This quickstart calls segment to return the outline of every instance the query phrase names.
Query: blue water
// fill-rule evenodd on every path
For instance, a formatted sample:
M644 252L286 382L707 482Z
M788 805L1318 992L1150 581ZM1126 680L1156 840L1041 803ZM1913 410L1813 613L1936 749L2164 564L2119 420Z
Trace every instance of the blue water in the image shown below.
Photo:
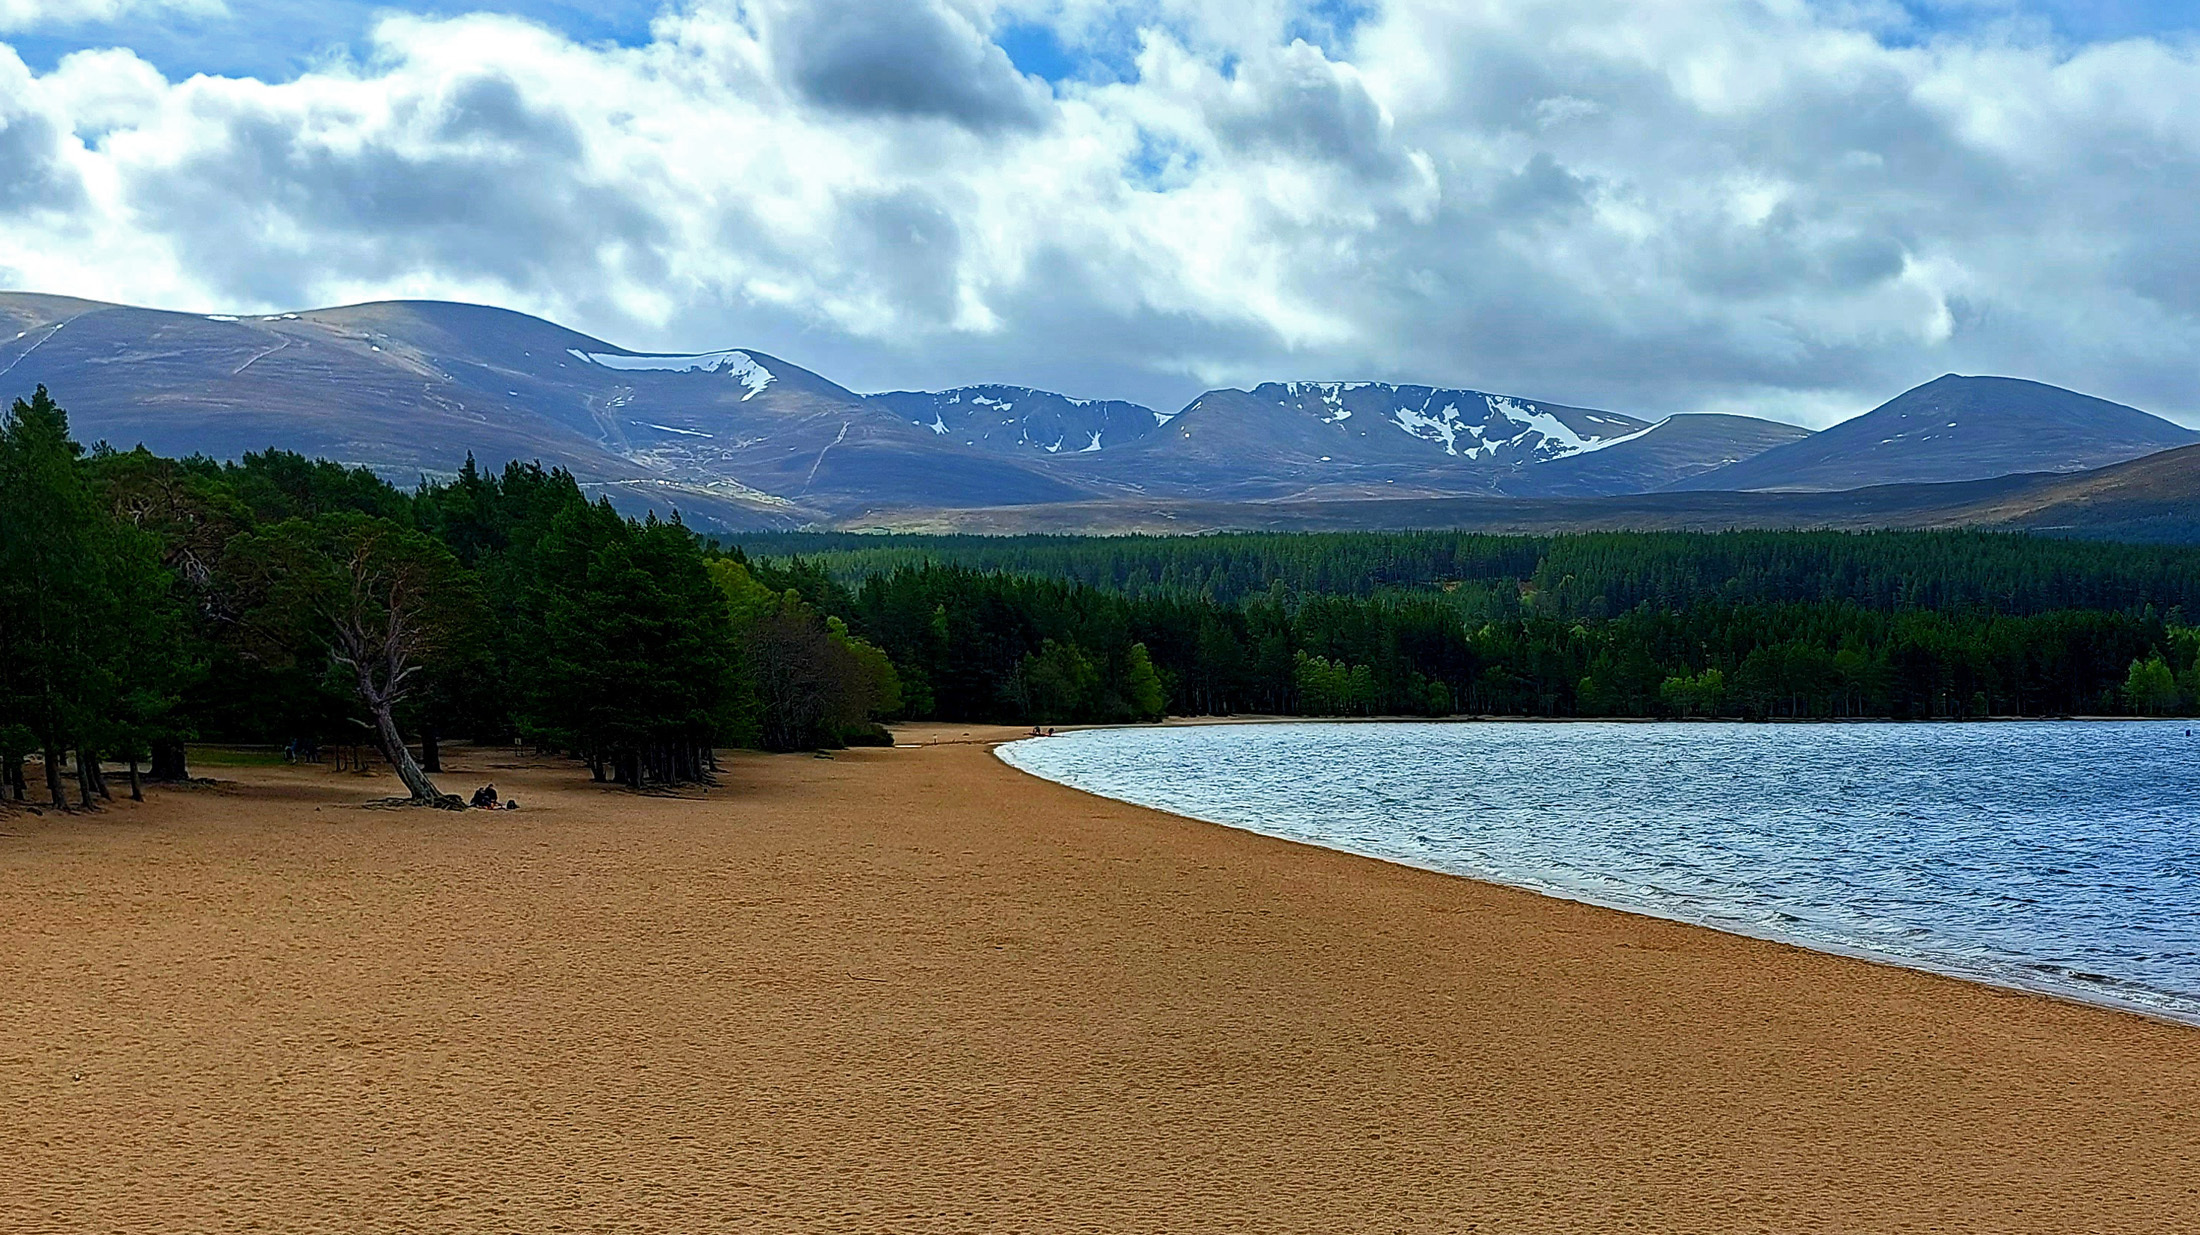
M1927 725L1484 724L1305 723L1081 732L1001 747L1011 765L1098 794L1243 829L1613 907L2020 988L2135 1009L2200 1025L2200 739L2192 722Z

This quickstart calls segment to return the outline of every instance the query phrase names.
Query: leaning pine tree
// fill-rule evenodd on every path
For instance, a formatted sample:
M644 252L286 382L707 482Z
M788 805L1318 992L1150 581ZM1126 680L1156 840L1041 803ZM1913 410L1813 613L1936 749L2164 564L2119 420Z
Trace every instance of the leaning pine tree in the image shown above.
M460 799L441 793L412 754L399 729L395 710L442 664L454 659L478 630L479 603L472 578L439 541L387 520L351 512L284 521L249 535L230 549L248 619L264 654L275 657L325 656L331 673L364 710L375 741L417 803L456 807Z

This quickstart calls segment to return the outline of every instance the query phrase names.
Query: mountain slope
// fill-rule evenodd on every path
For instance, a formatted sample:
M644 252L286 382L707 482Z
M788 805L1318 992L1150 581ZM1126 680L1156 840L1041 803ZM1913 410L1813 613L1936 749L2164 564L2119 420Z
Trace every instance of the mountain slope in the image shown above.
M897 391L871 395L866 398L942 438L985 449L1021 455L1095 452L1128 444L1150 436L1173 417L1126 401L1073 399L1056 393L1015 386L979 385L938 392Z
M1652 426L1634 417L1467 390L1357 382L1291 382L1209 391L1128 449L1063 460L1063 474L1089 477L1096 486L1112 483L1128 491L1255 498L1302 494L1340 497L1403 492L1495 492L1505 478L1552 459L1603 446Z
M1965 512L1965 522L2048 534L2128 540L2200 543L2200 444L2162 452L2090 472L2021 478L2029 482L2011 491L1974 502Z
M1525 496L1592 496L1643 493L1703 474L1811 436L1810 431L1792 425L1750 417L1718 414L1678 414L1600 449L1574 453L1529 469L1505 486L1507 492Z
M1838 491L1678 491L1587 497L1513 497L1478 495L1255 501L1149 497L974 510L903 511L888 519L843 523L847 529L921 532L1186 534L1221 531L1447 530L1531 534L1598 531L1701 531L1801 529L1985 529L2102 539L2200 544L2200 446L2191 446L2083 473L2035 473L1959 482L1878 486Z
M508 373L481 371L453 377L425 319L411 332L391 319L393 306L368 306L326 314L240 318L169 313L55 298L0 295L0 319L12 319L21 333L0 343L0 380L16 390L47 383L70 410L80 435L126 446L141 441L159 452L229 456L274 445L380 467L448 467L448 442L477 441L484 455L507 454L564 466L598 454L574 425L548 417L501 414L526 392L506 393ZM479 309L465 325L468 335L525 335L547 353L593 340L515 315Z
M1947 375L1907 392L1872 411L1801 440L1671 485L1676 490L1835 490L1891 483L1936 483L2028 472L2085 470L2200 441L2200 434L2136 409L2039 383L2009 378Z
M944 452L932 435L810 371L761 353L730 351L688 356L642 355L522 314L444 302L390 302L249 318L172 313L37 296L0 295L0 317L18 332L0 343L0 382L23 389L45 382L70 410L80 436L169 453L226 457L274 446L366 466L397 477L452 471L470 450L486 464L538 459L635 503L708 512L719 523L797 524L877 503L1040 502L1083 497L1086 492L1020 463L969 451Z

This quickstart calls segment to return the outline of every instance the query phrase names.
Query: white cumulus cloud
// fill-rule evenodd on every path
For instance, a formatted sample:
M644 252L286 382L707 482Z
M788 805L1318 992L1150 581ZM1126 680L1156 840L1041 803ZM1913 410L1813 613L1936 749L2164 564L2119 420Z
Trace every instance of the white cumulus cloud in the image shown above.
M700 0L666 10L640 46L586 43L507 16L386 17L362 52L278 81L164 75L128 49L84 50L39 73L0 49L0 284L208 311L257 311L399 295L476 299L539 313L632 347L765 349L863 389L999 380L1173 404L1205 384L1330 376L1463 384L1646 414L1716 407L1822 423L1949 370L2034 376L2177 415L2200 412L2192 387L2200 276L2190 203L2200 175L2200 54L2191 42L2142 39L2075 47L2018 26L1921 40L1874 6L1755 0L1385 0L1346 29L1292 2L956 0ZM1021 22L1106 65L1051 85L1017 69L995 39ZM0 0L0 31L66 15L68 6Z

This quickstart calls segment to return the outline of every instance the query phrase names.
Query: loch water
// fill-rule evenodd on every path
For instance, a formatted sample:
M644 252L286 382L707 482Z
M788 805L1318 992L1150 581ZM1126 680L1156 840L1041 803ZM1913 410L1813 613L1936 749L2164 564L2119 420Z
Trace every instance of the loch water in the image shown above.
M1017 768L1097 794L1242 829L1625 910L2200 1023L2200 735L2200 725L2184 721L1938 724L1298 723L1084 731L1004 745L999 755Z

